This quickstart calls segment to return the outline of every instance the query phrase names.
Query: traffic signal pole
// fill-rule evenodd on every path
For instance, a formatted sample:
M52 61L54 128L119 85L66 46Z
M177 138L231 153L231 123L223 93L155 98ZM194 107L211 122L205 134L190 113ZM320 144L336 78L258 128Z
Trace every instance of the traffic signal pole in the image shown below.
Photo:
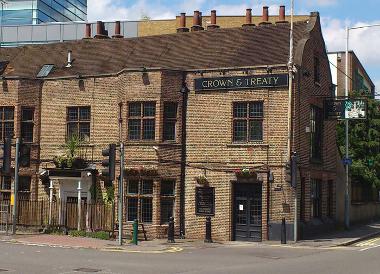
M118 217L119 229L118 236L119 244L121 247L122 243L122 237L123 212L123 208L124 186L123 182L124 172L124 145L121 141L120 144L120 174L118 192L119 192L118 207Z
M12 234L14 235L16 234L17 216L17 204L18 198L17 193L18 195L19 174L19 154L20 140L18 137L16 140L16 146L15 165L15 170L14 189L14 200L13 213L13 217Z

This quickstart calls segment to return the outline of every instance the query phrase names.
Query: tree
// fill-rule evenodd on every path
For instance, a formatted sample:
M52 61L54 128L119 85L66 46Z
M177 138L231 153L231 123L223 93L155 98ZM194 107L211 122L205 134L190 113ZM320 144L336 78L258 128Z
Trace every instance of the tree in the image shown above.
M372 185L373 187L380 188L380 101L375 99L368 98L367 120L351 120L349 123L349 154L353 161L350 171L351 180L360 183ZM337 132L337 139L341 154L344 155L345 149L345 127L343 122L338 125ZM360 95L356 93L353 97L359 97Z

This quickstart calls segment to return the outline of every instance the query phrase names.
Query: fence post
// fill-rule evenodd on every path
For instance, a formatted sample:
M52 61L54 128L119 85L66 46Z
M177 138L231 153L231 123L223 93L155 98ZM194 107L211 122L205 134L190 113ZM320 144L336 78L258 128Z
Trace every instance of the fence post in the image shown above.
M168 230L168 243L173 243L175 242L174 237L174 217L170 217L169 219Z
M133 223L133 234L132 243L136 245L138 245L138 221L136 218ZM119 225L121 225L120 223Z
M50 189L49 198L49 219L48 223L50 227L52 223L52 209L53 193L53 182L54 181L50 180L49 191Z
M77 187L78 195L77 212L78 217L77 230L80 231L81 229L81 190L82 190L81 186L81 182L79 179L78 184L78 189Z

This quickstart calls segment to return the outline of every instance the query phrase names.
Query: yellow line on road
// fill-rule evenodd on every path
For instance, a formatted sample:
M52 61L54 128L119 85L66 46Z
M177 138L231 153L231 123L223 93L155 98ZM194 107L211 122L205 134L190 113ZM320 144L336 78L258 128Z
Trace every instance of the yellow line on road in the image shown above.
M378 237L373 239L372 239L362 242L359 243L354 246L360 247L365 246L370 246L374 244L375 243L380 240L380 237Z

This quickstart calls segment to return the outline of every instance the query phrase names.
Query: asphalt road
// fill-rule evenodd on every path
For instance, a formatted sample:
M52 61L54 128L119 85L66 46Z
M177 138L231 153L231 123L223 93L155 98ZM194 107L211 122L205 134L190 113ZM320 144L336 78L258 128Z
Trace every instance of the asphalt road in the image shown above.
M157 254L115 252L86 249L71 249L55 247L33 246L27 246L19 244L0 242L0 272L9 273L91 273L184 273L188 274L195 273L231 273L235 274L239 273L292 274L298 273L319 274L352 274L380 274L380 237L362 242L350 247L334 248L329 249L304 247L284 247L247 244L239 244L227 246L212 245L208 248L185 248L182 252Z

